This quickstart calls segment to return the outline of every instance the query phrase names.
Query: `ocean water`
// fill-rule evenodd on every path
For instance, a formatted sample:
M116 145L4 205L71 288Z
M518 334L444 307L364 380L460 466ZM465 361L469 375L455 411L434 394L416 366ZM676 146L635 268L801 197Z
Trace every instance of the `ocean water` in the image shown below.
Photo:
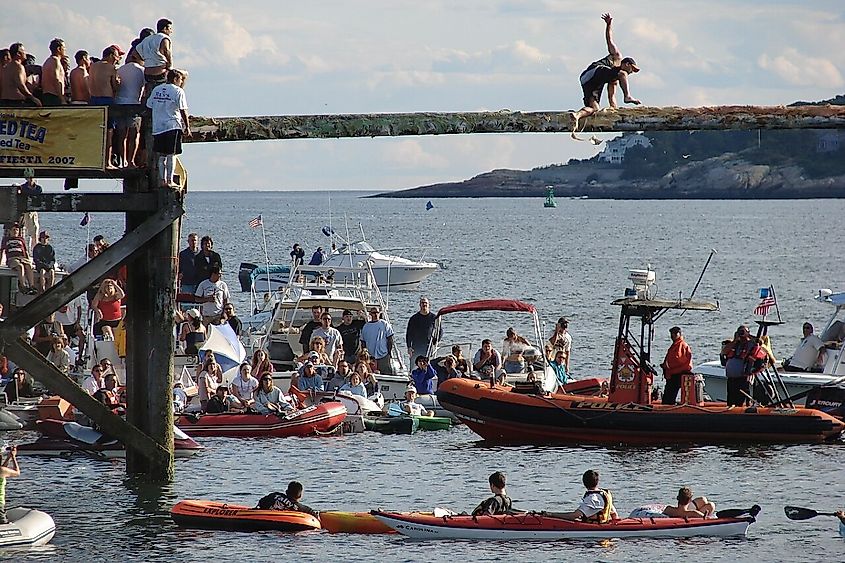
M332 438L260 440L208 439L206 451L190 459L176 461L176 481L163 488L128 481L122 462L21 458L23 475L7 483L7 504L33 506L53 514L58 530L51 546L28 552L0 553L0 559L189 561L209 559L314 560L362 558L390 561L491 560L676 560L680 559L804 561L842 559L845 549L834 519L821 517L800 523L786 520L782 506L790 504L830 511L843 508L843 443L807 446L720 446L680 448L550 447L490 447L464 427L445 432L390 437L370 433ZM840 200L772 201L649 201L559 200L557 209L543 209L541 199L433 199L434 208L426 212L424 200L364 199L360 193L295 193L233 192L190 194L182 231L211 235L224 261L224 277L236 293L239 261L263 262L262 235L246 225L253 216L263 215L271 261L285 262L292 242L300 242L309 253L327 242L319 230L330 221L337 232L356 231L361 222L368 240L377 248L404 248L402 255L436 260L443 268L412 292L389 292L390 317L400 338L421 294L429 296L433 308L473 299L506 297L535 303L548 333L559 316L568 316L573 337L572 373L578 378L608 374L619 311L610 304L628 285L628 269L650 266L657 272L659 297L689 296L710 253L716 251L695 296L719 301L721 310L711 313L666 314L658 323L655 356L659 361L668 345L668 327L682 325L697 362L717 358L720 341L732 334L738 324L752 322L758 288L774 284L784 324L770 330L776 356L790 356L806 320L822 326L832 312L811 299L819 288L845 289L841 236L845 203ZM621 514L647 502L669 502L682 484L716 502L718 508L762 505L763 511L745 539L621 540L598 542L414 542L391 536L333 536L326 534L236 533L181 530L170 522L167 510L180 498L205 498L247 504L297 478L305 484L305 503L319 509L367 510L378 507L405 510L445 507L467 511L488 494L486 478L493 470L504 470L517 508L572 510L581 496L580 475L589 467L599 470ZM500 341L509 325L531 336L526 316L481 314L447 319L444 342ZM40 222L51 230L60 263L80 256L87 232L75 215L44 214ZM116 239L123 230L120 215L94 214L89 231ZM233 294L242 315L250 308L246 294ZM26 433L5 438L24 442L34 436Z

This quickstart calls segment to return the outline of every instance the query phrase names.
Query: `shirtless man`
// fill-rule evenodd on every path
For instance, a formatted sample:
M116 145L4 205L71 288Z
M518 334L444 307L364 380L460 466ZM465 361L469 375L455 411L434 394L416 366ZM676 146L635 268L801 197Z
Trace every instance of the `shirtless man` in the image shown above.
M124 52L116 45L111 45L104 50L102 60L92 64L90 68L89 84L90 96L90 105L110 106L114 104L114 98L120 84L120 80L117 70L117 65ZM112 161L112 141L116 120L109 115L107 130L106 168L114 168Z
M675 518L708 518L715 513L715 504L709 501L704 497L693 498L693 493L689 487L682 487L677 496L677 506L668 506L662 511L665 515Z
M65 104L65 80L66 76L65 69L66 61L65 48L65 44L63 40L55 37L50 43L49 47L51 54L45 61L42 66L42 75L41 80L43 104L46 106L59 106Z
M144 103L152 90L157 86L166 83L167 71L173 68L172 51L170 36L173 30L173 22L163 17L157 23L157 33L148 36L136 46L136 52L143 60L146 86L143 94L142 103Z
M5 48L0 50L0 70L4 67L10 62L11 58L9 51L9 49Z
M617 108L615 96L616 83L618 82L624 94L624 102L636 105L641 104L640 100L633 98L630 94L628 83L628 76L632 73L639 72L639 68L633 58L628 57L622 58L621 53L613 41L611 28L612 18L609 12L601 15L606 24L605 36L609 55L590 64L580 76L580 81L584 96L584 107L580 110L571 114L573 121L573 133L577 131L579 120L600 110L600 97L605 84L608 86L608 101L611 108Z
M27 79L24 63L26 56L24 46L20 43L13 43L9 49L11 59L2 70L0 77L0 105L17 107L42 106L41 101L31 92L26 83Z
M75 60L78 66L70 71L70 76L71 104L76 105L88 105L90 100L89 79L89 71L91 64L89 53L84 50L76 51Z

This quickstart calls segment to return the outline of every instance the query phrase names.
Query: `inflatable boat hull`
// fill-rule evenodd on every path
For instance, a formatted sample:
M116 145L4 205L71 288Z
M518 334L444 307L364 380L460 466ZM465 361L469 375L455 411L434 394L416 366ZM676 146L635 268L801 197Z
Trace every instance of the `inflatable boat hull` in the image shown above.
M182 500L171 509L171 517L177 525L190 528L215 529L242 531L256 531L271 530L291 532L312 530L321 528L320 520L311 515L303 512L255 509L247 506L223 503L205 500Z

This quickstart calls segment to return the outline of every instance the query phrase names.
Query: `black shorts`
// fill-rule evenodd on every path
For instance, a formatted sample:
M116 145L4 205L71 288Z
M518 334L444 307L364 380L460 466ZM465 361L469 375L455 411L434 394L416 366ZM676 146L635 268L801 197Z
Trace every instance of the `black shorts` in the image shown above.
M583 100L585 107L590 107L593 103L599 104L605 84L612 82L618 79L619 68L614 67L596 66L598 67L589 68L582 73L580 79L584 96Z
M164 155L177 155L182 153L181 141L182 135L182 131L177 129L158 134L153 136L153 148L154 152Z

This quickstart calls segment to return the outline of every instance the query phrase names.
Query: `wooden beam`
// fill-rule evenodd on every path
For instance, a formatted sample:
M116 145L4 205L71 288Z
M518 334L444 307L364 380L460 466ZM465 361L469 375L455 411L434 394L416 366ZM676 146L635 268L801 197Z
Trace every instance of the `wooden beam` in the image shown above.
M8 318L4 323L0 323L0 340L9 341L9 336L16 337L48 316L70 300L86 291L95 281L120 264L156 235L166 229L179 217L184 213L180 196L168 190L155 192L165 200L160 210L112 245L108 249L61 281Z
M157 193L148 192L131 194L117 193L50 193L25 197L20 196L22 202L21 206L24 211L53 212L124 212L137 211L152 212L157 210L159 206L159 198Z
M135 177L141 177L145 175L147 171L143 169L131 168L109 169L104 170L78 169L38 168L34 168L34 173L36 178L63 178L86 179L105 179L120 180ZM22 165L18 168L0 167L0 178L17 178L23 181L22 173L26 165Z
M128 447L148 457L160 459L170 455L171 445L160 444L115 414L103 404L87 394L81 387L51 364L33 347L18 337L5 341L5 350L7 355L50 389L65 398L102 428L110 436L119 440Z
M193 135L182 142L252 141L259 140L467 134L472 133L570 133L572 129L571 115L568 111L545 112L516 112L504 110L496 112L419 113L312 115L212 118L191 116ZM809 106L721 106L692 108L670 107L628 107L613 111L603 111L582 121L583 131L588 133L638 131L797 129L845 129L845 106Z

